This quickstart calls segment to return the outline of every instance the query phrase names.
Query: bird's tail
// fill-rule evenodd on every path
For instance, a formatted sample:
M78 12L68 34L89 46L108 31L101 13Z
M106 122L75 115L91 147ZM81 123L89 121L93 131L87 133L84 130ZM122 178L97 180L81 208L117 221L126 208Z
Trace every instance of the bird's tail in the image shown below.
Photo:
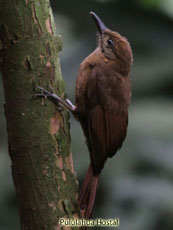
M100 174L96 175L93 174L93 170L91 164L89 167L83 183L82 188L80 192L78 201L79 205L80 208L82 212L85 219L90 219L92 214L94 204L95 200L96 192L98 184Z

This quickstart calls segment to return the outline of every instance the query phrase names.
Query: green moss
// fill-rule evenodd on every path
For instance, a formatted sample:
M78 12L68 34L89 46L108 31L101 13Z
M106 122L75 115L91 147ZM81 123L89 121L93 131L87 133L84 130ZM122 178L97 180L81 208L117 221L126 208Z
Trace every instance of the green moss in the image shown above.
M69 114L66 110L61 111L60 128L58 132L55 136L50 134L50 121L55 112L55 106L48 100L39 98L35 99L33 97L36 92L35 86L41 86L47 89L51 85L57 91L60 96L65 97L65 85L61 75L59 60L56 55L62 48L62 42L60 38L48 33L45 22L47 19L52 18L49 2L48 0L20 1L11 1L1 0L0 5L1 13L0 17L1 21L1 37L2 47L6 47L1 54L3 59L1 65L6 101L6 110L8 125L8 134L9 138L10 154L12 161L12 170L18 201L20 215L23 228L36 229L53 229L57 222L59 217L67 215L62 209L62 205L58 206L60 201L66 200L65 203L70 216L72 212L77 212L75 204L76 200L77 186L75 175L67 168L65 159L70 153ZM57 167L57 152L62 156L63 162L63 171ZM54 31L54 23L52 27ZM65 180L62 176L65 175Z
M68 156L70 152L70 143L67 135L64 131L63 129L60 129L58 133L58 134L55 135L55 137L58 143L59 153L60 155L64 156Z
M61 36L55 36L54 42L55 41L56 48L58 51L59 52L62 50L63 46L63 42Z

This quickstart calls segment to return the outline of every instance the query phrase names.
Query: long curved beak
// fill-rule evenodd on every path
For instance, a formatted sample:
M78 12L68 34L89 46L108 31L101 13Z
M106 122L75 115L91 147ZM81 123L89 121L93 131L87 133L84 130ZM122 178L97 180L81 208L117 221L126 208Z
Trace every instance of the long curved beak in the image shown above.
M105 33L104 32L107 28L102 21L94 12L90 12L90 14L93 18L97 26L100 33L101 34Z

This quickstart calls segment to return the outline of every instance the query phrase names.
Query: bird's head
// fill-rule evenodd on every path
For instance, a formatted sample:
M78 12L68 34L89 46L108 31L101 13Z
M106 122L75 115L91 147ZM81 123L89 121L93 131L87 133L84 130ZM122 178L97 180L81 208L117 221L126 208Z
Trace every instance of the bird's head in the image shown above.
M132 51L129 43L126 38L120 35L119 33L112 31L106 27L104 23L101 20L94 12L90 12L90 13L94 20L98 28L99 32L99 39L98 46L100 50L107 59L115 60L117 63L117 61L122 64L130 66L132 62L133 58L132 55Z

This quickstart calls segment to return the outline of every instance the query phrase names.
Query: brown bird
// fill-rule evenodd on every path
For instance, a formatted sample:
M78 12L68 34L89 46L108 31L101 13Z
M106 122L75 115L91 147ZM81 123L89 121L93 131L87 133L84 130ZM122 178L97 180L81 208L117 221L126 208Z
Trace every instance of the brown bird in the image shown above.
M121 147L126 135L128 120L128 108L130 101L131 94L130 71L132 60L132 53L131 48L127 39L116 32L112 31L106 27L99 17L95 13L91 12L91 14L95 21L99 31L98 45L96 49L82 62L80 66L76 84L76 105L74 106L68 99L64 101L56 95L45 90L39 87L39 89L44 91L38 96L47 96L71 110L77 120L80 122L85 135L90 155L91 163L89 167L80 192L78 201L80 208L83 212L84 217L87 219L91 218L93 208L100 174L108 157L114 156L117 151Z

